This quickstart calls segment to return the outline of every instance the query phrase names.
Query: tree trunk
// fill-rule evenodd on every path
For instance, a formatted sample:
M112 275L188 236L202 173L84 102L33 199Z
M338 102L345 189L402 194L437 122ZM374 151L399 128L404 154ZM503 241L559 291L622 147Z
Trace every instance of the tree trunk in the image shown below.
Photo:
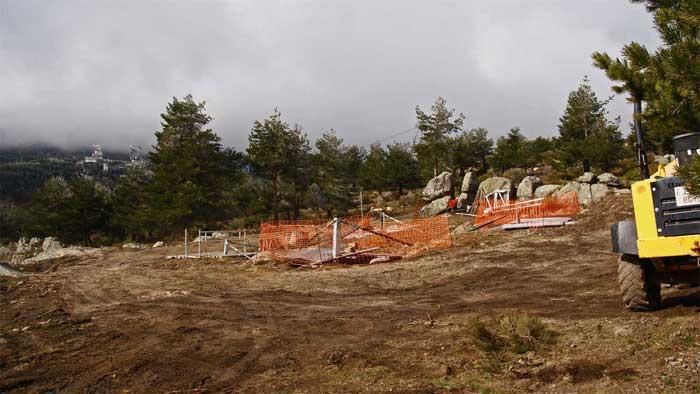
M273 197L272 206L274 221L279 221L279 205L278 207L279 199L279 175L276 175L273 179Z

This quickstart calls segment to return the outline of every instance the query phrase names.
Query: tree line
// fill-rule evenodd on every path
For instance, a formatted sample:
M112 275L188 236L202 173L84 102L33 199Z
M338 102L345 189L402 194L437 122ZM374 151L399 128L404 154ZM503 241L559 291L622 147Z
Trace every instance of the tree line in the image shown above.
M28 206L4 209L0 217L0 231L6 237L20 235L54 235L66 242L89 244L108 243L123 239L150 240L178 233L184 228L253 225L262 220L294 220L307 217L330 217L347 214L357 206L359 191L391 191L398 195L421 186L437 173L445 170L461 173L467 170L496 174L516 167L523 168L547 164L563 171L573 166L576 173L591 166L606 170L617 163L624 144L618 124L607 120L606 100L599 100L585 80L569 97L567 107L561 119L558 137L527 139L517 126L493 142L485 128L464 129L465 116L448 107L445 99L439 97L428 112L416 107L417 128L421 137L413 144L396 142L384 146L378 143L365 147L347 144L331 129L312 143L300 126L289 124L277 109L266 119L254 122L248 137L248 147L243 151L223 147L220 138L208 125L212 118L206 113L205 102L196 102L190 95L172 100L161 115L161 129L155 133L156 141L145 165L132 165L111 189L89 177L51 178L35 192Z
M516 126L495 141L484 128L465 129L466 116L449 107L444 99L438 98L430 109L416 108L417 139L412 143L373 144L367 147L347 144L331 129L312 143L301 126L289 124L276 109L268 118L254 122L248 138L248 147L241 151L223 147L217 134L207 126L211 120L203 105L189 96L171 101L162 115L161 129L155 133L156 141L145 166L133 166L111 189L85 176L72 179L52 178L36 191L26 206L7 206L0 210L0 238L20 235L56 235L65 241L93 244L125 239L148 240L180 232L182 228L251 225L262 220L292 220L311 216L326 217L346 214L356 207L359 190L400 192L419 187L436 174L445 170L461 173L470 169L482 174L501 174L511 169L548 165L564 179L570 179L586 170L609 171L631 179L640 177L635 169L635 132L625 137L619 119L610 119L607 107L611 97L598 98L586 78L569 94L555 137L529 138ZM700 3L680 0L632 0L647 6L663 42L654 52L635 42L624 47L618 59L600 51L592 54L593 64L605 72L614 83L613 92L627 95L633 106L633 130L648 136L642 152L671 153L673 135L698 131L700 124L700 55ZM700 160L681 172L693 191L700 193Z

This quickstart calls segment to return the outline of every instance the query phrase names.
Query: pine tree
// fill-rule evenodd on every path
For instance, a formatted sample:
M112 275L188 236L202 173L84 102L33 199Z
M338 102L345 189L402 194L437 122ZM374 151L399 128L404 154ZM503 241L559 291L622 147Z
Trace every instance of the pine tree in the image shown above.
M151 231L157 228L157 223L149 221L147 205L148 201L146 190L146 186L150 180L150 176L145 168L141 166L132 166L127 171L117 182L110 199L110 204L113 210L110 219L110 229L113 234L120 237L129 239L144 240L150 238Z
M264 195L267 205L273 214L274 220L279 220L281 208L287 208L293 214L295 218L299 216L299 211L304 200L304 193L310 182L309 172L310 168L309 156L310 148L307 137L298 126L292 127L282 120L280 112L275 109L272 115L261 122L256 120L249 136L249 145L247 149L247 153L255 173L265 181L267 186Z
M359 172L360 184L364 190L376 190L380 192L384 190L387 186L385 175L386 169L386 152L379 142L371 145Z
M649 175L644 134L642 123L642 104L649 90L649 80L644 74L650 63L651 57L646 47L634 42L622 48L623 58L613 60L608 54L597 52L592 55L595 66L605 71L607 76L612 80L621 83L612 87L613 92L620 94L628 94L628 101L633 104L633 120L638 149L638 161L642 169L642 178L647 178Z
M110 214L108 202L108 190L90 178L79 177L69 183L61 178L51 178L38 190L33 195L29 210L33 225L32 232L37 235L56 236L64 242L71 243L79 242L85 245L91 244L91 235L106 231L108 218Z
M583 171L590 171L591 166L596 166L604 170L608 169L619 160L619 153L622 149L623 143L621 134L618 125L610 121L606 117L608 113L606 107L610 100L600 101L588 83L588 79L585 77L578 89L570 93L564 113L560 119L560 123L558 127L560 136L559 140L562 150L566 153L569 166L578 163L583 165Z
M312 156L313 170L313 179L315 184L320 188L320 192L325 202L326 213L328 217L332 217L335 212L344 213L351 207L352 203L351 188L353 180L349 178L349 172L346 167L348 160L348 148L343 145L343 140L336 135L334 131L332 131L323 134L321 138L317 140L315 144L316 150Z
M221 148L220 139L211 129L205 128L212 118L205 113L205 102L196 103L190 94L181 99L174 98L167 106L166 112L162 114L161 130L155 133L157 143L149 155L149 159L153 177L147 188L149 221L158 224L157 233L169 233L178 228L208 224L220 219L226 170L225 166L226 158Z
M654 17L654 24L661 37L662 45L646 59L646 54L637 52L626 53L627 48L639 45L633 43L623 49L623 57L635 62L635 67L640 67L644 77L646 107L642 116L647 130L647 139L659 150L669 152L673 150L672 136L700 130L700 97L697 93L700 89L700 2L683 0L632 0L633 3L645 4Z
M443 169L449 166L451 161L452 151L451 145L452 141L452 134L456 133L462 130L466 117L461 113L455 116L455 110L447 108L446 100L439 96L431 108L432 113L428 114L421 110L419 106L416 107L417 127L421 134L420 141L414 147L419 161L423 167L423 177L428 178L436 176Z
M387 185L396 189L400 196L404 189L418 186L421 182L420 175L420 169L419 164L412 151L409 144L395 143L387 147L384 169L384 175Z
M486 159L493 151L494 141L488 137L488 130L484 128L476 128L461 133L454 141L453 158L453 167L465 170L469 168L480 168L486 171L487 163Z
M511 168L516 168L526 167L532 164L528 149L529 149L527 138L523 135L519 127L514 127L509 130L508 136L501 137L496 141L496 146L488 160L493 168L501 172Z

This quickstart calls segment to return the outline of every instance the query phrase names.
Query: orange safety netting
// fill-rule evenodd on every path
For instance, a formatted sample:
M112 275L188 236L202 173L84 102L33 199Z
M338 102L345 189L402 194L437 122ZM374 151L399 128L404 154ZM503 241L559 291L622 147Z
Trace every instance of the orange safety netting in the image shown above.
M336 255L349 254L371 249L373 254L390 254L394 256L403 256L416 255L427 251L451 247L452 243L448 223L448 218L444 216L430 218L409 220L397 220L381 214L379 217L357 217L339 218L337 229L337 246ZM263 222L260 227L259 247L261 251L266 251L283 258L313 259L317 261L322 261L330 258L333 242L334 225L332 219L323 221L305 221Z
M509 201L504 203L497 201L487 201L485 198L480 200L477 207L477 215L474 223L476 226L490 224L494 225L511 223L520 219L530 219L573 216L577 214L579 210L579 204L578 197L576 192L571 192L559 197L549 197L524 201Z

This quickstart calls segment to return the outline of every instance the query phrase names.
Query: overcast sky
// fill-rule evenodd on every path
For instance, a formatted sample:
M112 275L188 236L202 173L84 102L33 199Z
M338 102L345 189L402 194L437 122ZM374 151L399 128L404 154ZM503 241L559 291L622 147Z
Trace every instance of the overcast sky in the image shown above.
M610 84L601 72L591 66L590 54L599 49L615 54L632 39L655 48L659 42L645 7L620 0L360 1L102 1L0 0L0 145L41 141L66 146L84 146L95 143L124 150L130 144L152 145L160 114L171 97L192 93L197 101L206 100L213 127L227 145L245 148L253 121L268 116L276 106L288 122L301 124L312 139L331 127L349 143L368 144L415 126L415 106L429 107L437 96L446 97L450 106L467 115L466 127L486 127L495 138L517 124L527 136L554 135L569 92L588 74L599 96L611 95ZM619 96L610 108L612 118L620 114L627 123L632 108ZM413 140L415 131L395 138L404 141Z

